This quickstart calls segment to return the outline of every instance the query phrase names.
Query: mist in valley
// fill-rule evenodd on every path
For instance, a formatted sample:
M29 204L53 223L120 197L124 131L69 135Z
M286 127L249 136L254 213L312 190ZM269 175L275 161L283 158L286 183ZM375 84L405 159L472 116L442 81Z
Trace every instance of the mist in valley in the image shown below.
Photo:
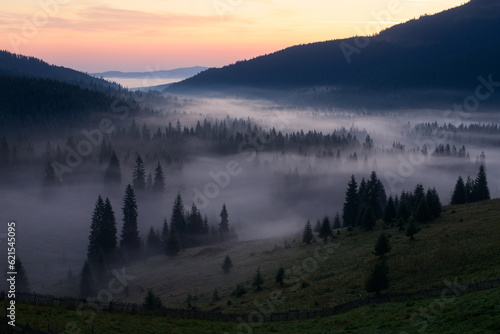
M55 131L47 138L35 137L33 163L20 163L19 167L3 169L0 209L5 220L17 221L18 254L26 269L32 290L42 293L61 294L77 293L75 281L68 283L68 271L78 278L86 255L92 214L98 195L109 198L115 212L119 240L122 224L123 195L126 185L130 184L137 155L143 158L147 174L153 173L159 161L164 168L166 189L163 194L137 193L139 233L144 247L149 229L161 230L164 219L170 220L174 199L180 193L187 211L193 202L212 227L218 227L222 205L227 205L230 226L240 241L285 237L301 232L307 219L313 223L327 215L332 220L337 213L341 214L348 181L353 174L358 183L374 170L384 186L387 196L413 190L420 182L426 190L435 187L443 204L448 204L458 175L476 177L481 154L485 154L491 198L499 196L500 152L497 132L465 131L458 127L479 124L499 124L498 115L493 112L459 114L441 110L385 111L292 108L261 100L223 99L203 99L199 98L168 106L155 103L156 113L119 118L105 114L84 127L61 133ZM66 166L67 151L63 148L72 140L75 149L84 138L82 130L95 134L91 152L67 171L58 169L61 185L49 188L42 186L45 175L47 149L52 153L51 160ZM103 144L112 146L120 162L121 185L112 187L102 182L110 157ZM215 138L200 130L208 123L219 128L217 133L227 133L227 138ZM112 119L112 131L97 133L103 119ZM22 142L13 134L6 137L11 147L22 148ZM330 145L313 141L320 135L334 135ZM421 131L422 123L448 127ZM451 147L448 153L433 154L439 145ZM466 151L463 156L456 156L463 145ZM168 131L174 133L170 139L165 137ZM137 138L130 134L135 131L139 133Z

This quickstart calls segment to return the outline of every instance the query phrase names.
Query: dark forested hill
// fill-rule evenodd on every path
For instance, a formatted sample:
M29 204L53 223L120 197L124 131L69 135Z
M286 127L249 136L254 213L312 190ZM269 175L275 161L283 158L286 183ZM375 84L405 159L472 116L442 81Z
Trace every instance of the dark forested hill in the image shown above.
M473 0L467 4L433 15L425 16L397 25L369 38L369 44L364 47L357 47L354 38L294 46L272 54L241 62L218 69L210 69L168 88L172 92L206 89L225 91L236 88L254 88L277 89L304 88L322 86L334 86L358 90L383 89L387 90L410 89L474 89L478 76L492 74L500 82L500 33L500 2L489 0ZM344 56L349 47L356 48L356 52L350 54L350 61Z
M90 88L105 91L115 90L121 88L117 84L106 81L102 79L95 78L85 73L60 66L51 65L37 58L14 54L7 51L0 50L0 75L27 77L50 79L78 85L85 88Z
M0 75L0 130L7 131L14 131L19 128L29 128L41 130L61 126L70 127L76 125L80 126L96 113L110 112L111 105L117 98L103 92L49 79L33 78Z

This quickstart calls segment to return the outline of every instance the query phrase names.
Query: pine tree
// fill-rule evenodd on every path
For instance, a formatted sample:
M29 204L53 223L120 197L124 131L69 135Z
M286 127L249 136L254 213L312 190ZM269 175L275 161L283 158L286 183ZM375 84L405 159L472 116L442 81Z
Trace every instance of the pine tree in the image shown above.
M455 186L451 201L451 205L457 205L464 204L467 202L467 198L465 185L463 180L461 176L460 175Z
M59 184L59 180L58 180L53 167L51 163L47 162L45 169L45 174L44 179L42 185L45 187L51 187L55 186Z
M180 246L179 241L177 236L177 232L174 226L171 223L170 227L167 244L166 247L166 254L171 256L175 256L180 250Z
M149 173L148 174L148 175L146 179L146 183L145 190L149 192L150 191L152 191L153 185L153 180L151 172Z
M412 220L409 225L406 232L406 236L410 237L410 240L415 240L414 235L420 231L415 222L415 221Z
M326 244L327 242L329 237L333 235L331 227L329 218L326 215L325 218L323 220L321 228L319 235L319 237L323 239Z
M276 283L280 284L280 286L283 286L284 284L285 271L283 267L280 267L278 270L278 271L275 278Z
M407 222L409 220L410 216L410 211L409 206L407 201L406 196L401 196L398 207L397 213L397 217L396 217L398 220L401 219L405 222Z
M144 303L144 307L147 309L158 309L163 307L163 305L160 298L153 293L152 289L148 289L147 295L146 295Z
M115 185L119 186L121 183L121 176L120 163L118 158L116 155L115 151L113 150L108 166L105 172L104 183L108 185Z
M261 291L262 289L262 287L261 287L264 282L263 277L260 271L260 268L258 268L256 273L253 279L252 285L256 288L257 291Z
M152 225L148 233L146 247L148 254L153 255L162 253L161 252L161 241L159 233L157 233L154 229Z
M219 226L219 233L222 237L224 240L224 238L229 232L229 225L228 214L225 203L224 202L220 215L221 220Z
M137 221L138 211L135 193L130 183L126 188L125 193L123 200L123 205L122 209L123 215L123 224L122 228L121 235L120 247L127 253L132 254L140 249L141 244L139 234Z
M92 216L91 229L89 237L89 244L87 250L87 257L90 263L93 264L97 263L99 256L102 252L102 239L101 234L102 224L104 212L104 202L101 196L99 194Z
M467 180L465 183L466 201L467 203L471 203L474 202L474 195L473 193L475 184L475 180L472 179L469 174L468 178L467 176Z
M166 248L166 246L168 238L169 228L168 223L166 217L163 222L161 234L161 242L163 246L164 244L164 248Z
M226 256L223 263L221 267L224 273L228 274L233 266L232 262L229 256L230 255L226 255Z
M368 230L370 230L374 228L376 224L376 217L371 206L367 206L364 211L361 225L364 228Z
M154 180L152 188L152 191L158 193L163 193L165 190L165 179L162 167L159 161L158 164L155 170Z
M481 201L490 200L490 192L488 186L487 180L486 171L484 164L480 164L479 171L474 184L473 191L473 195L474 201Z
M193 201L191 211L189 214L188 219L188 231L193 235L201 235L203 232L203 219L200 212L199 211Z
M30 292L30 287L28 279L27 274L21 261L19 257L17 256L16 255L14 267L15 269L14 271L17 273L16 278L15 284L16 292Z
M384 233L382 233L378 238L376 243L375 246L373 254L381 257L383 256L390 251L392 247L391 247L388 236Z
M396 211L396 207L392 196L390 196L387 202L387 204L384 211L383 219L386 224L390 224L396 217L397 212Z
M426 196L427 204L428 202L432 218L436 218L440 217L442 210L442 205L438 194L435 188L432 189L428 189Z
M386 205L387 200L386 193L384 187L382 183L378 178L376 172L372 171L369 181L366 184L366 195L365 204L371 207L376 219L382 218L384 209Z
M117 245L117 232L115 215L110 202L108 198L105 199L104 205L102 225L101 232L101 246L103 253L103 258L105 261L113 259L114 255Z
M432 215L427 201L425 196L420 198L421 199L417 207L415 218L419 223L424 223L428 222L432 219Z
M374 292L378 296L382 290L386 290L389 286L388 269L385 258L381 258L376 264L365 284L365 288L367 292Z
M319 233L321 229L321 220L319 219L317 219L314 229L314 232Z
M91 270L88 261L85 261L84 265L81 272L80 279L80 297L85 298L89 297L92 295L93 291L93 287Z
M136 159L136 166L133 172L133 186L136 191L144 191L146 186L146 174L144 164L140 155L138 155Z
M347 188L346 192L345 201L343 205L343 211L342 216L343 222L343 226L355 226L358 213L359 209L359 198L356 181L354 175L352 175Z
M312 228L309 220L308 220L305 226L303 234L303 238L302 242L306 243L308 245L312 242L313 238L314 238Z
M185 233L187 229L187 224L185 220L184 213L184 207L181 195L178 193L175 200L174 201L172 212L170 219L170 227L175 229L177 233Z
M334 219L333 225L333 229L340 229L341 227L341 221L340 214L337 212Z

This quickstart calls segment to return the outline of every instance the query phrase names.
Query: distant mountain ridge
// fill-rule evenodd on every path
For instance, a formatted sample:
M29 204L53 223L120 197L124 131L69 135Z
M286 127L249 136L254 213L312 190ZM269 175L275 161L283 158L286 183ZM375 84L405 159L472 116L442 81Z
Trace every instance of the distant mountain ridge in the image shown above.
M208 67L196 66L191 67L179 68L168 70L164 70L144 72L131 72L111 71L96 73L91 73L89 74L95 77L116 78L140 78L149 77L162 79L179 78L187 78L195 75L209 68Z
M110 88L119 89L118 85L99 78L95 78L85 73L61 66L51 65L40 59L33 57L15 54L9 52L5 50L0 50L0 75L32 78L49 79L81 86L83 88L93 88L103 90Z
M500 82L500 33L500 1L486 0L474 0L465 4L434 15L427 15L389 28L369 38L369 44L352 55L348 63L342 45L356 46L355 38L314 43L295 46L267 55L219 68L211 68L193 77L168 87L168 91L173 93L206 90L225 92L237 89L300 89L326 86L354 90L443 89L473 89L478 76L491 74Z

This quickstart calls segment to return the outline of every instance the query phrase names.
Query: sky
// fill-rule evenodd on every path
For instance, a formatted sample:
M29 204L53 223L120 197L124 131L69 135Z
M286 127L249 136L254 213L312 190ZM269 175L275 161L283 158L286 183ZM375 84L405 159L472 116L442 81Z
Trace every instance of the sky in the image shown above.
M398 23L427 14L431 14L463 4L465 0L247 0L88 0L84 1L68 0L15 0L0 3L0 49L40 58L52 64L64 66L91 73L111 70L144 72L194 66L218 67L272 52L294 45L371 34Z

